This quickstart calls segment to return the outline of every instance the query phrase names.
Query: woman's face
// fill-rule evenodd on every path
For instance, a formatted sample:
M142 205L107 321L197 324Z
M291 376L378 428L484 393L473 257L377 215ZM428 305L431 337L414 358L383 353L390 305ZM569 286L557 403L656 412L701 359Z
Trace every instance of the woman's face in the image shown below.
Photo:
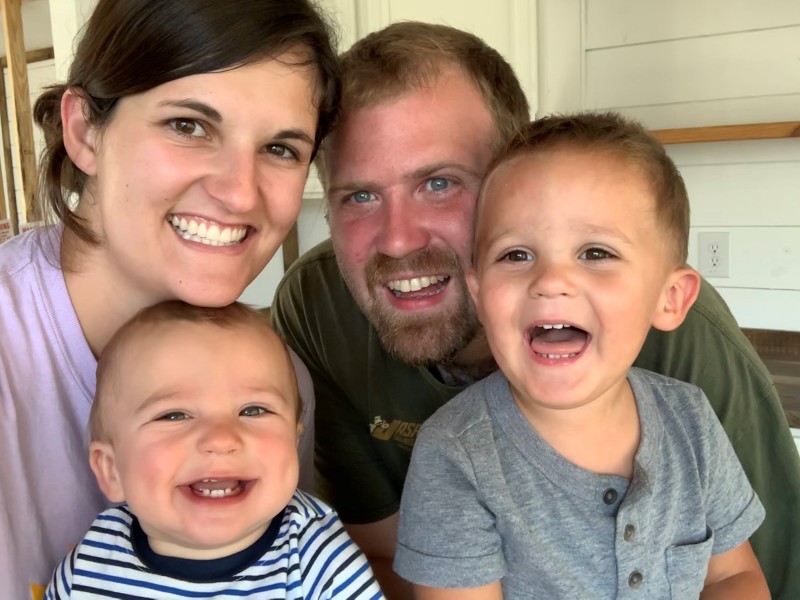
M272 257L298 216L312 151L318 114L313 102L315 76L313 69L290 66L293 56L288 55L226 71L188 76L119 101L113 117L99 136L91 132L86 136L93 149L90 160L79 165L90 176L78 209L102 242L86 267L106 271L105 280L118 291L148 303L177 298L196 305L225 305L236 299Z

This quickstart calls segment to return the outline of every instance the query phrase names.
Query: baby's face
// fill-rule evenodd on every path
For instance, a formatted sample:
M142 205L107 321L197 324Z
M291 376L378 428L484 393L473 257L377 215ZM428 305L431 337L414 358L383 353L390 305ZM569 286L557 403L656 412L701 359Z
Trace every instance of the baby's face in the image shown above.
M298 483L298 447L297 401L288 357L276 335L261 328L241 326L226 328L215 325L178 322L145 332L122 349L104 419L112 443L105 446L112 465L112 501L126 501L140 520L154 550L164 555L204 558L229 555L250 545L261 535L272 518L288 503Z
M467 278L496 361L511 383L516 396L531 405L554 408L578 407L622 385L649 329L670 271L667 237L659 229L654 210L654 199L642 171L610 155L567 148L540 154L518 156L501 165L489 178L481 201L476 232L476 265Z

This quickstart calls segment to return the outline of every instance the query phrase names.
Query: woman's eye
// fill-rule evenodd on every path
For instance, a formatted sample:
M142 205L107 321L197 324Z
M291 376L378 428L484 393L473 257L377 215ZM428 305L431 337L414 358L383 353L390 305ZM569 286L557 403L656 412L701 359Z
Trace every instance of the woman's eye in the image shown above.
M511 250L503 254L500 258L501 261L518 262L530 261L533 260L533 255L528 252L523 250L515 249L516 250Z
M375 194L364 190L360 190L350 195L350 199L357 204L362 204L371 201L375 199Z
M286 146L281 144L272 144L268 146L268 152L271 154L280 158L291 159L297 158L297 154L293 150Z
M608 251L601 248L589 248L580 255L580 259L592 261L597 260L602 260L616 257Z
M438 192L446 190L450 185L451 182L447 179L439 177L430 179L426 182L426 186L429 191Z
M191 119L175 119L169 122L173 129L180 134L187 137L207 137L207 134L204 128L198 121Z
M172 412L166 413L159 416L156 420L163 421L179 421L188 418L186 413L178 411L174 411Z
M265 408L258 406L248 406L241 410L239 414L244 417L253 417L262 415L268 412Z

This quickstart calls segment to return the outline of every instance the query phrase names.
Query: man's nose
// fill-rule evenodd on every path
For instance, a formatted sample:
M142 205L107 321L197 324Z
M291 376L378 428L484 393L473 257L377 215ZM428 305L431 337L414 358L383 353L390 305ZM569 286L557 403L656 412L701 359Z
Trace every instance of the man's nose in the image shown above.
M380 230L377 237L376 248L380 253L393 258L401 258L427 247L431 241L430 222L426 217L425 208L404 198L396 196L385 200L382 210L382 218L379 224Z

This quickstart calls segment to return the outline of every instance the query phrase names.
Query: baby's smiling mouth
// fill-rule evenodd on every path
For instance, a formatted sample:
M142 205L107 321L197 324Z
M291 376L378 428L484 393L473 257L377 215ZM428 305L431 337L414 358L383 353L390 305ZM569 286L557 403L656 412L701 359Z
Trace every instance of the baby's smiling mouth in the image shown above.
M572 358L583 352L588 344L590 336L588 332L574 325L563 323L554 323L535 326L526 331L531 349L542 358L557 359Z
M194 493L205 498L224 498L237 496L243 493L250 482L249 480L227 479L204 479L193 483L188 486Z

